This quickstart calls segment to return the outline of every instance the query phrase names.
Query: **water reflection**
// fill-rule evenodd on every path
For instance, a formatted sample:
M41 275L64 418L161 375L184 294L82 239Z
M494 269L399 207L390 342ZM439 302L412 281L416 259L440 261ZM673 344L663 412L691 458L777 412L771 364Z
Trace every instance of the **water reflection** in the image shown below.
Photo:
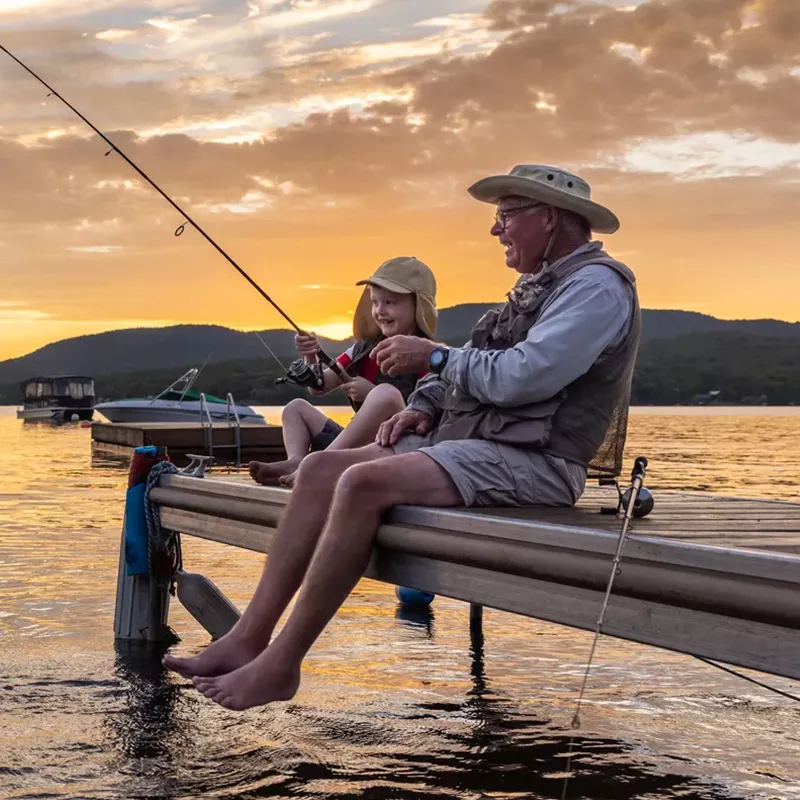
M116 573L129 452L92 452L89 430L75 426L27 426L0 410L0 469L0 796L68 798L460 798L561 797L570 732L567 728L589 646L589 634L493 611L470 626L467 605L439 596L429 608L410 610L397 604L391 587L364 580L310 654L300 695L291 703L236 715L207 702L184 679L161 670L159 650L114 645L112 637ZM794 705L679 655L603 638L587 696L567 798L800 798L800 713ZM800 461L800 412L776 417L770 409L761 416L649 412L631 416L631 451L651 456L650 483L677 489L697 486L762 496L797 493L797 465ZM186 540L186 561L213 579L236 605L244 609L261 572L262 557L204 540ZM201 648L209 638L175 602L169 618L188 652Z
M182 688L176 683L170 683L160 661L167 648L153 643L116 641L115 646L115 671L122 687L122 706L109 710L105 722L109 740L117 755L115 768L125 778L120 787L120 797L169 797L176 796L168 789L175 781L174 760L190 742L191 731L187 729L187 720L177 720L177 711L182 701Z
M432 639L434 635L434 626L435 612L431 606L411 606L397 603L395 609L395 619L404 622L412 629L419 629L424 630L427 638Z

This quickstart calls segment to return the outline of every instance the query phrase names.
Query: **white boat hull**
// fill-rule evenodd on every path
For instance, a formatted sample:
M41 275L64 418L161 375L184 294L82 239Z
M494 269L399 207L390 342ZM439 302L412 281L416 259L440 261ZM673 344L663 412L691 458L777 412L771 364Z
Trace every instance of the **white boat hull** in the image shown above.
M48 406L50 407L32 408L17 408L16 413L17 419L21 419L27 421L46 421L61 422L70 421L74 415L80 419L91 419L92 413L92 409L80 408L69 408L57 406Z
M199 423L201 419L201 402L187 400L179 402L160 400L121 400L94 405L96 410L112 423L147 423L192 422ZM236 405L234 407L242 424L266 424L264 417L247 406ZM207 402L206 406L213 421L225 422L234 417L228 415L228 410L225 404ZM206 421L204 413L201 421Z
M48 408L22 409L17 409L16 415L18 419L37 421L52 420L62 409L57 409L50 407Z

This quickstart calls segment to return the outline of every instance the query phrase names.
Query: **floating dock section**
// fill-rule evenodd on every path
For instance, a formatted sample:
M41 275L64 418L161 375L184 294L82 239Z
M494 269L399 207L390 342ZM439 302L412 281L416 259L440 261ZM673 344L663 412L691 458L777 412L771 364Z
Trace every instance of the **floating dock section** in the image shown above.
M633 531L626 544L603 630L608 635L800 680L800 504L727 498L659 491L652 515L633 522ZM366 576L395 585L408 586L472 603L587 630L595 628L617 541L621 518L600 513L601 505L616 505L616 490L591 487L575 509L548 508L453 510L400 506L389 511L380 527ZM151 494L165 528L266 554L290 494L288 490L263 487L241 480L164 475Z
M101 448L128 451L135 447L153 445L167 448L170 457L177 463L184 462L188 453L213 455L216 462L235 461L237 435L240 442L241 463L245 464L250 460L273 461L285 458L281 426L257 424L241 424L237 426L223 422L210 425L190 422L178 423L115 423L93 422L92 427L92 442Z

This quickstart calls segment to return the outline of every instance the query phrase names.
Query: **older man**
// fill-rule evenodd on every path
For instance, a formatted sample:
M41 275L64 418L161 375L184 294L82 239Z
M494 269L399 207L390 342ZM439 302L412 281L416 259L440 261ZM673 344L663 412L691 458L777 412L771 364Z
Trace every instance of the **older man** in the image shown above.
M375 444L359 449L311 454L302 462L297 481L253 600L233 630L193 659L167 657L164 664L192 678L199 691L227 708L239 709L292 698L298 689L302 659L363 574L382 512L397 504L454 507L484 505L572 505L583 491L588 469L618 474L625 437L631 377L640 334L640 316L633 273L590 240L591 231L614 233L620 223L611 211L590 200L589 184L574 175L552 167L524 165L478 182L468 189L474 198L497 205L491 233L505 248L506 265L521 274L503 307L481 318L467 347L448 348L417 337L396 336L377 345L375 354L383 372L391 375L429 370L433 374L420 383L407 408L382 426ZM279 635L270 643L275 624L302 583L295 607Z

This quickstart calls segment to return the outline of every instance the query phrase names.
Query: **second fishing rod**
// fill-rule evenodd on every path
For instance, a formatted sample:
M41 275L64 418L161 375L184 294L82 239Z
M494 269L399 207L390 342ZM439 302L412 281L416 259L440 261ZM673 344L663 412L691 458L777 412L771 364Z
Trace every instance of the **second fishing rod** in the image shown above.
M55 97L80 119L111 148L105 155L116 153L145 181L185 219L175 230L175 236L180 236L188 223L271 305L298 334L307 334L293 320L229 254L177 203L144 171L82 113L70 103L55 89L7 48L0 44L0 49L48 90L49 94ZM302 385L317 388L322 379L321 372L314 369L311 365L295 362L283 380ZM337 361L320 348L317 354L320 362L335 372L344 384L352 378Z

